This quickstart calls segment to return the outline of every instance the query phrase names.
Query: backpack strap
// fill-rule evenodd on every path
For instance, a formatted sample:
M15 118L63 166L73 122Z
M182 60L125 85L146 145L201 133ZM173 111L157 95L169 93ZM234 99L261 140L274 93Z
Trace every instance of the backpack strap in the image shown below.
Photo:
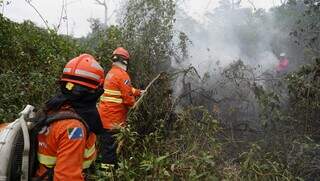
M34 175L36 170L34 170L38 167L38 163L36 160L36 154L38 146L37 141L37 136L43 127L48 126L52 123L56 122L57 121L68 119L74 119L78 120L85 126L86 132L87 133L86 138L88 139L90 131L88 126L86 122L77 114L73 112L69 111L65 111L54 113L50 115L47 115L44 111L40 110L36 114L35 118L34 118L29 121L33 122L30 129L31 130L30 135L31 143L31 147L35 149L30 153L30 158L32 158L30 164L29 175ZM38 178L36 179L42 180L46 177L48 177L49 181L53 180L53 168L49 168L45 173Z
M58 121L68 119L75 119L80 121L85 127L87 135L87 139L90 131L88 126L86 122L77 114L73 112L69 111L63 111L61 112L55 113L51 115L47 116L46 120L45 118L44 126L48 126L52 123Z
M88 138L90 131L88 124L77 114L73 112L69 111L63 111L55 113L48 115L43 111L39 111L36 116L37 117L30 121L34 123L31 128L32 132L38 134L43 127L48 126L52 123L58 121L68 119L75 119L80 121L85 127L87 134L87 138Z

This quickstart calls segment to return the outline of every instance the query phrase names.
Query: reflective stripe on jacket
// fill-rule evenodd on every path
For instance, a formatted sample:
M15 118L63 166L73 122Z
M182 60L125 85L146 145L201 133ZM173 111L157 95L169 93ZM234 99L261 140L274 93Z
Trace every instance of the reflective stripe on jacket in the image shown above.
M86 128L83 123L76 119L66 119L53 122L47 127L42 130L38 135L38 150L37 154L40 165L37 171L36 175L39 176L43 175L46 172L47 168L54 168L54 180L62 180L83 181L84 179L82 172L83 169L89 167L91 163L95 160L96 156L96 149L95 147L96 137L94 133L90 133L88 137L86 135L88 134Z
M97 151L96 150L95 144L96 138L95 134L91 133L90 133L89 137L86 143L86 146L83 157L83 169L89 168L92 162L95 160ZM38 159L39 162L49 168L53 168L56 164L57 158L56 156L51 156L46 154L42 154L41 155L40 150L37 155Z
M101 96L99 106L99 112L104 128L109 129L113 129L117 125L123 125L125 122L127 116L128 108L134 105L135 101L135 96L140 96L140 90L133 88L131 84L131 80L127 72L114 64L111 69L108 73L105 79L104 86L104 94Z

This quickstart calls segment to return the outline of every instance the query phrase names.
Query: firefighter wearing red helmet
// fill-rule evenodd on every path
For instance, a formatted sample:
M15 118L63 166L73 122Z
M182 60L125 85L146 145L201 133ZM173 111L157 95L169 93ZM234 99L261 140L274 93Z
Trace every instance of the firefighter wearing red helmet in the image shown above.
M117 47L114 51L111 58L113 62L111 70L107 74L104 83L104 94L101 96L99 106L99 112L105 132L100 136L101 140L102 147L101 152L102 158L102 162L106 164L111 164L117 167L116 148L115 140L113 136L115 132L115 128L119 126L124 126L127 116L128 109L134 105L136 100L136 97L142 95L140 94L144 92L131 86L131 80L127 72L128 64L130 60L130 56L127 50L122 47Z
M283 74L287 72L289 64L289 62L288 58L287 58L285 53L281 53L280 56L278 64L276 66L276 70L277 74Z
M37 155L40 165L36 172L36 177L41 180L45 179L52 180L65 180L80 181L84 180L83 170L89 167L96 157L96 138L95 134L100 134L102 125L96 106L96 103L103 91L104 70L94 58L88 54L83 54L67 62L60 80L60 92L51 99L45 104L44 111L47 115L56 115L59 113L64 113L65 117L48 125L45 129L41 130L38 135L38 144Z

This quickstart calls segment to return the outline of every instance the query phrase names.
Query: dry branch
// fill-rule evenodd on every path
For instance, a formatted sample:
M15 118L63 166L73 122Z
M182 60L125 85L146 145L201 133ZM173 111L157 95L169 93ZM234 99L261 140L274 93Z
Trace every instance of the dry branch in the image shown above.
M144 97L147 93L149 88L153 85L153 83L161 77L164 73L165 72L162 72L158 74L148 85L144 91L144 92L140 98L139 98L131 109L133 110L139 106L142 101Z
M40 17L45 24L48 30L49 28L50 30L48 23L47 22L41 14L37 9L31 2L31 0L25 0L36 12Z

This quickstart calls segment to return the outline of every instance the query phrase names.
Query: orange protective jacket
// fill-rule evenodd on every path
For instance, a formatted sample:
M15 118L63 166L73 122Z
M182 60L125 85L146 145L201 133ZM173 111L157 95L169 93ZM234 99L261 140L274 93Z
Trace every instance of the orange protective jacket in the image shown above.
M67 180L74 181L84 181L82 170L89 167L91 163L95 160L96 156L96 149L95 147L96 137L94 133L87 133L86 128L79 120L75 119L67 119L53 122L47 128L42 130L38 136L38 143L39 141L37 157L40 164L39 168L37 171L36 175L41 176L45 173L48 168L54 168L54 181L63 181ZM87 134L89 135L87 138Z
M98 110L102 121L103 127L110 130L114 128L118 125L120 126L124 125L127 117L128 108L132 107L134 105L136 96L140 96L140 90L132 87L130 78L127 72L121 68L115 65L113 65L111 69L108 73L105 79L104 86L104 94L101 96Z

